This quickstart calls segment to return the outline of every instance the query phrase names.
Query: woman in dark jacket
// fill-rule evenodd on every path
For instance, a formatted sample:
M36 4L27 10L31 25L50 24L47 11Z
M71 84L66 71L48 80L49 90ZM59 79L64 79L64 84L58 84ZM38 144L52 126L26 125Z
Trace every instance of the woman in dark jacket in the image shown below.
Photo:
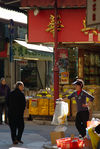
M7 106L8 104L8 114L9 124L11 131L11 136L13 143L13 144L24 143L21 140L22 135L24 128L24 112L26 104L25 97L23 92L24 86L23 82L19 81L16 83L16 87L15 90L12 91L9 96Z
M3 111L5 114L5 123L8 123L7 119L8 115L7 110L7 100L10 92L10 88L9 87L6 83L6 82L5 78L1 78L0 89L0 124L2 124L3 120L2 119Z

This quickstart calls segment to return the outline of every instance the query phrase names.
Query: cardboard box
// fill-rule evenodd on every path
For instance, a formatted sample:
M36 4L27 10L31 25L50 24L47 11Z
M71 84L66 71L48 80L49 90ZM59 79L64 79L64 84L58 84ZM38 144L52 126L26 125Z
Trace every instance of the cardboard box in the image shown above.
M51 141L52 146L53 145L56 144L56 140L61 138L65 138L65 135L63 131L59 132L54 131L50 133Z

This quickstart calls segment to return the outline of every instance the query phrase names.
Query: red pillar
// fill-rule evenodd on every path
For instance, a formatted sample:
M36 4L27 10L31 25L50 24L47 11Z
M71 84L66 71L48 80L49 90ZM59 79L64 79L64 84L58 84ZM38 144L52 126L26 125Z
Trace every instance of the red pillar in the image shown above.
M58 49L57 51L58 43L58 37L57 24L57 0L55 0L55 28L54 41L55 46L54 47L54 103L56 103L56 99L60 98L59 97L59 74L58 61ZM55 107L55 104L54 105Z

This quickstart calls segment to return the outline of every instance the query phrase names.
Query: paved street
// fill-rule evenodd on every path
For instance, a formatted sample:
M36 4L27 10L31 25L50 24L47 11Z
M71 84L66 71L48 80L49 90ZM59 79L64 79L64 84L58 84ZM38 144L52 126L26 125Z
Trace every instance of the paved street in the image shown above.
M50 123L50 121L48 124L44 124L46 125L40 124L35 122L35 123L32 121L26 121L25 124L25 128L22 140L24 141L24 144L12 145L12 143L10 135L10 130L8 126L9 125L0 125L0 149L25 149L23 148L28 149L42 149L44 144L48 144L49 143L50 145L50 132L54 130L56 126L52 126ZM76 136L78 133L74 125L74 123L69 123L68 127L65 133L66 136L70 136L73 132Z

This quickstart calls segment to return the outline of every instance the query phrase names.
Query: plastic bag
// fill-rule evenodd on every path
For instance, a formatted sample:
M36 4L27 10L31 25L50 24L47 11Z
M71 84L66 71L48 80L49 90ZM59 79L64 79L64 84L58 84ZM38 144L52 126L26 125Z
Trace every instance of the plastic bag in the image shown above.
M53 120L52 120L51 124L56 125L66 124L67 120L68 110L68 103L66 103L62 101L57 101L56 104L55 112L53 116Z
M87 128L89 128L96 127L99 123L100 125L100 119L96 118L92 118L92 120L91 121L87 121Z
M55 126L57 127L53 130L57 132L63 132L61 131L65 132L67 129L67 127L62 125L58 125L60 126Z
M93 149L97 149L98 144L100 140L100 138L97 134L93 132L92 128L91 127L89 130L88 128L88 133L91 139L92 147Z

